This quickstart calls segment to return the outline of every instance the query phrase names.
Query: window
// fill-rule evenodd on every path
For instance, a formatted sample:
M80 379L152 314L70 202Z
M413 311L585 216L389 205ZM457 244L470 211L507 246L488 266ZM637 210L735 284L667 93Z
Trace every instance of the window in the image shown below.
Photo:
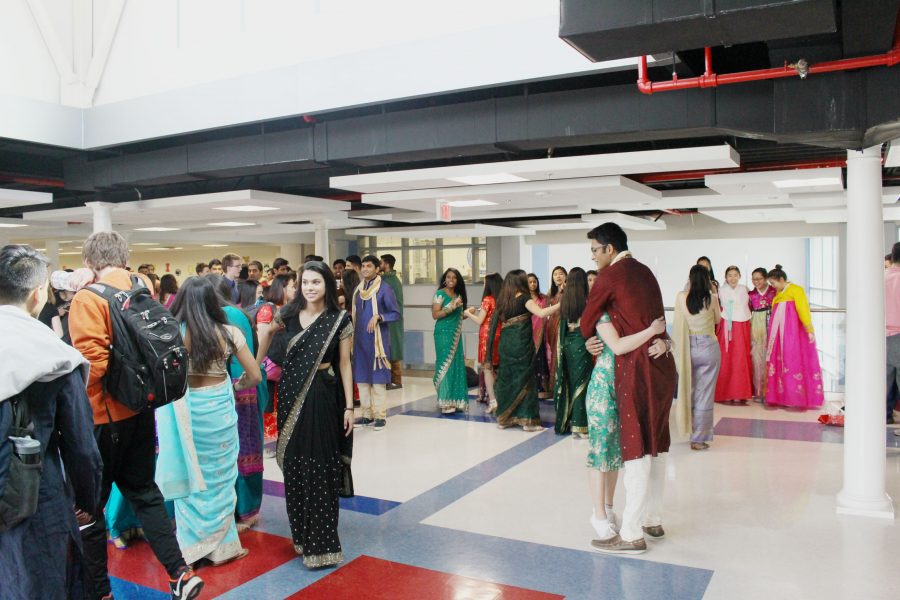
M441 275L448 268L457 268L467 283L476 283L482 281L486 272L486 239L482 237L478 238L461 237L451 238L426 238L408 239L384 236L360 238L360 255L374 254L378 256L388 253L393 254L397 260L396 268L405 284L426 284L435 285Z
M820 309L837 308L839 303L838 276L839 262L837 237L818 237L808 239L808 298L812 311L812 318L823 376L823 383L826 390L833 391L842 391L844 382L845 326L845 315L837 312L825 312Z

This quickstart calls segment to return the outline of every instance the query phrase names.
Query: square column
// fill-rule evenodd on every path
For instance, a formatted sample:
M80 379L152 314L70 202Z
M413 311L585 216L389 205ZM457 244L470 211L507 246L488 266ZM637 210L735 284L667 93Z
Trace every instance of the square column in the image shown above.
M115 204L113 203L95 201L85 203L85 205L91 208L93 215L93 233L104 232L108 232L112 231L112 223L111 212Z
M883 261L884 237L881 179L881 148L877 146L860 151L848 151L847 170L848 211L847 246L846 389L843 471L843 487L837 497L837 513L844 514L889 518L894 518L892 502L885 489L886 452L884 403L886 394L885 375L886 364Z

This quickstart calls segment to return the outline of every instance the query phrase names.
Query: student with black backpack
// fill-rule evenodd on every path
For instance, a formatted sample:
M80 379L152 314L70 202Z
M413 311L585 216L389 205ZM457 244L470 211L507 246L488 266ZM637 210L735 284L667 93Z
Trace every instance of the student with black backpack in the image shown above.
M85 241L82 252L85 265L93 272L95 283L79 291L73 299L70 312L70 331L73 344L91 363L88 393L93 411L96 439L104 462L101 500L94 525L81 532L95 599L110 596L110 585L107 570L106 527L102 512L114 482L133 509L156 556L168 572L172 598L196 598L204 583L185 562L165 509L163 497L155 482L155 423L152 409L183 397L187 383L187 352L183 345L178 325L170 313L148 295L149 282L142 276L133 276L125 269L128 259L128 245L117 232L97 232ZM69 276L70 281L90 279L82 269Z
M82 582L77 569L82 557L76 510L82 523L89 522L98 503L102 464L92 433L92 416L85 389L89 366L86 360L35 318L46 301L49 259L28 246L9 245L0 250L0 354L0 473L0 598L18 600L82 597Z

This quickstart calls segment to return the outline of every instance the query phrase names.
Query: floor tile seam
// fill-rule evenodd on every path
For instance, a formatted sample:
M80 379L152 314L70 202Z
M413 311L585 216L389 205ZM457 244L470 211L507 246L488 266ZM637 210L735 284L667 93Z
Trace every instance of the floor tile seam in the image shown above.
M554 589L545 588L547 564L571 564L573 560L604 561L617 570L638 568L654 570L653 575L664 580L669 572L674 571L704 580L696 598L701 599L715 571L705 568L624 556L604 555L588 549L580 550L427 524L419 523L408 525L407 530L418 529L417 540L420 544L427 537L434 537L434 546L453 553L455 547L465 554L468 563L475 559L481 567L494 564L488 571L492 573L505 573L507 577L490 576L475 567L464 565L453 570L453 574L501 584L521 587L565 595L566 599L585 597L581 595L589 591L590 580L565 577L560 586ZM392 530L381 540L384 547L381 558L419 567L448 572L438 552L414 552L410 555L408 531ZM512 556L520 556L520 564L516 566L507 559Z
M568 438L555 436L551 430L546 430L511 447L467 469L461 473L421 493L381 516L398 523L418 523L476 490L555 444L563 441ZM464 490L453 490L461 486Z

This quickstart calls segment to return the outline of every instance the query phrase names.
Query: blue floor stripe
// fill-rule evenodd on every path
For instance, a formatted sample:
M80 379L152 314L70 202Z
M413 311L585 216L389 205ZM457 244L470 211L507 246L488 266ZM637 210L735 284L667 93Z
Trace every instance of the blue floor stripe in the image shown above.
M169 600L170 594L134 583L126 580L110 576L109 578L113 595L117 600Z

